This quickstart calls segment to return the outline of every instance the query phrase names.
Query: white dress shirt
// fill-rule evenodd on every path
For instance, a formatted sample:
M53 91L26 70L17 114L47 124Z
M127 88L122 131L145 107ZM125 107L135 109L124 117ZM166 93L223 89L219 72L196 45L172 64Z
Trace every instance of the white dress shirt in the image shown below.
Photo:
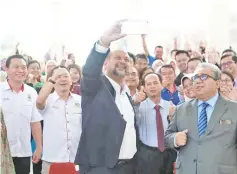
M60 98L56 92L55 93L50 94L46 101L46 105L43 110L39 110L42 115L44 120L43 139L43 155L42 160L49 162L74 162L81 134L81 96L75 94L71 94L67 102Z
M1 101L0 101L2 108L4 116L6 126L7 130L7 134L10 148L12 157L28 157L32 156L32 152L30 140L31 138L31 122L38 122L42 120L42 118L38 111L36 107L37 92L33 88L29 86L24 84L23 90L18 93L13 91L6 80L0 84L1 95Z
M157 105L148 98L146 100L141 103L139 109L139 113L137 117L137 125L139 130L140 140L145 144L152 147L158 147L157 127L156 114L156 110L153 108ZM160 103L159 103L162 120L163 124L164 132L167 130L168 126L168 122L167 118L169 113L170 106L170 102L160 99Z
M126 122L126 126L122 143L119 156L119 159L132 159L135 154L137 150L136 145L136 134L134 118L135 116L133 108L126 93L126 92L129 93L129 90L127 86L125 84L121 92L121 86L118 84L113 80L107 76L106 76L112 85L116 92L115 102L119 110L123 117Z

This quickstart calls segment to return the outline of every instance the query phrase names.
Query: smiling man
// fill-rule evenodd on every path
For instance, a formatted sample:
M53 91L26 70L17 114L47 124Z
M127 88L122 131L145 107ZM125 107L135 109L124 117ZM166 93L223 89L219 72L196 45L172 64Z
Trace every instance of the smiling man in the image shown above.
M237 170L236 162L237 164L237 154L236 143L237 119L236 114L237 110L236 103L231 101L226 100L221 96L219 94L219 86L221 73L217 66L207 63L201 63L197 68L193 77L194 88L196 95L196 99L184 103L178 106L177 107L172 120L166 132L165 138L167 146L179 150L178 156L176 162L176 174L218 174L226 173L235 174Z

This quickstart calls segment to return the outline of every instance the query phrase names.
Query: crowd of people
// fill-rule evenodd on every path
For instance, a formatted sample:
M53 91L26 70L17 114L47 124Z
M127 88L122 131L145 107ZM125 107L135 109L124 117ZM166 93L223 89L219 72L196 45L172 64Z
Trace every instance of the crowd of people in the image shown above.
M144 52L135 55L122 49L110 50L110 46L113 42L127 36L121 33L121 26L123 21L118 21L106 31L94 45L82 69L76 62L75 56L71 54L58 63L56 59L47 59L44 66L36 60L27 60L19 53L2 60L1 67L1 81L0 85L1 95L0 109L1 113L1 174L29 174L31 163L33 163L33 174L49 174L52 165L62 165L62 163L75 163L75 169L82 174L171 174L219 174L224 173L233 174L237 173L237 140L237 117L235 117L237 96L237 61L236 52L231 49L226 49L221 53L214 49L208 50L204 44L200 44L200 50L181 50L175 43L168 62L164 55L163 46L155 46L154 57L147 50L146 35L141 35Z

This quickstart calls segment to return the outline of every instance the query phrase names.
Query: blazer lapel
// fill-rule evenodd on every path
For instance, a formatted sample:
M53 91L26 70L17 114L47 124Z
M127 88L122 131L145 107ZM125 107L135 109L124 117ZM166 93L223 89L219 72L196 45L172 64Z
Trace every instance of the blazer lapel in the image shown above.
M196 140L198 140L198 127L197 129L198 121L198 116L197 103L197 99L194 99L194 100L190 102L188 109L188 122L190 126L190 130L191 130L193 131L189 131L189 136Z
M222 96L219 96L218 100L217 101L214 109L210 119L208 123L207 129L205 134L203 135L209 135L215 126L217 124L218 124L221 118L227 110L228 108L226 104L225 98L224 100Z

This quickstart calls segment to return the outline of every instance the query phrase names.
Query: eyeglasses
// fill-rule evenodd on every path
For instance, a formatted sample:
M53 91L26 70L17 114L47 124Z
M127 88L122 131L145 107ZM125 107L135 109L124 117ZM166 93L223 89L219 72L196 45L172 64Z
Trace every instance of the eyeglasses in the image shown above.
M221 63L221 67L228 66L234 63L233 61L227 61L229 62Z
M208 79L209 78L210 78L216 81L216 79L211 76L207 74L204 74L198 75L197 74L193 76L192 79L195 83L199 78L201 81L204 81Z

